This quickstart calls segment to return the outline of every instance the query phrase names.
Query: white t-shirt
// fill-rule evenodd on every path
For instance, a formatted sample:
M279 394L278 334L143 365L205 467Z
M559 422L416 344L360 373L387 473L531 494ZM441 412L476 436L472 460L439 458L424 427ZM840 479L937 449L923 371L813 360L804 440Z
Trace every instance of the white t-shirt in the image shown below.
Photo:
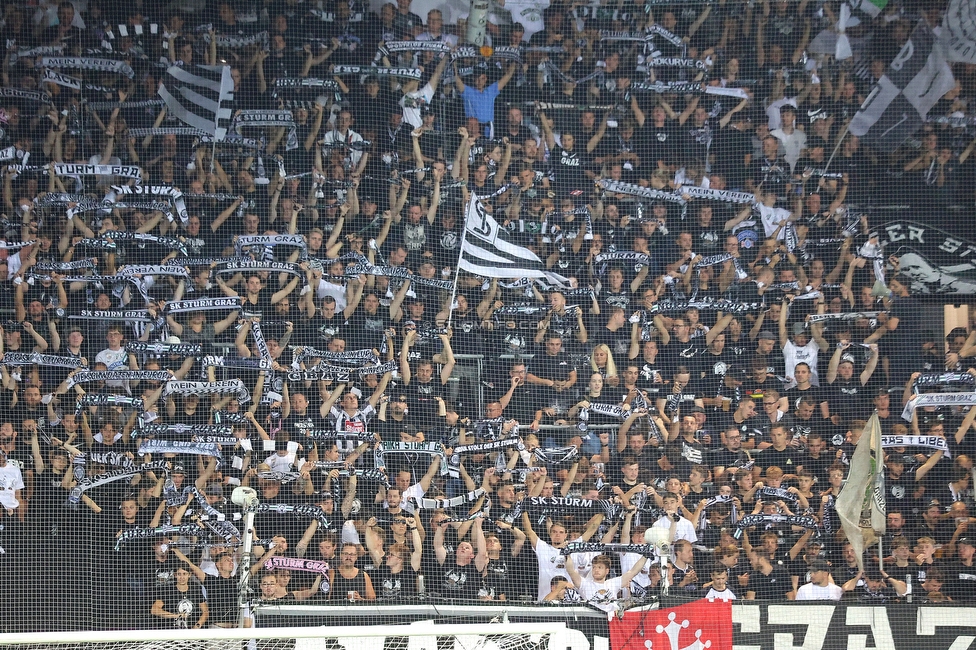
M802 151L806 146L807 139L805 133L796 128L793 133L788 134L781 128L771 131L771 135L779 140L784 159L789 163L792 171L800 157Z
M418 499L423 498L426 492L420 483L415 483L402 492L401 499L401 508L412 516L415 512L416 508L414 499Z
M736 600L737 598L733 592L727 588L723 591L717 591L711 587L705 597L707 599L719 599L727 601L732 600Z
M796 365L801 362L806 363L809 367L811 371L811 384L815 386L819 386L819 378L817 370L817 363L819 351L819 345L811 338L807 345L799 347L791 340L787 341L786 345L782 347L785 361L785 371L787 377L793 377ZM797 385L795 380L786 388L791 388Z
M419 90L405 94L400 101L404 120L415 128L420 128L423 124L421 113L422 107L430 104L434 96L434 89L429 83Z
M6 465L0 469L0 506L10 510L18 508L20 504L15 494L16 491L21 490L25 487L21 470L9 460Z
M807 583L798 588L796 599L797 601L806 600L829 600L840 601L844 593L842 588L835 584L829 584L822 587L811 583Z
M122 347L118 350L104 349L97 354L95 358L95 363L104 363L108 371L128 370L128 352ZM106 380L105 387L121 387L126 389L127 393L129 392L128 381L124 380Z
M640 588L647 589L651 583L649 573L652 562L648 560L637 575L633 578L629 587L633 591L633 585L639 586ZM644 556L634 553L622 553L619 558L622 572L626 573Z
M616 609L616 605L622 586L622 577L609 578L600 584L590 579L582 579L578 590L580 595L584 601L606 612L611 612Z
M532 35L544 29L543 12L550 4L549 0L506 0L503 7L510 12L513 23L519 23L523 25L525 29L523 37L523 42L528 42Z
M776 230L780 223L786 220L790 217L790 211L782 208L769 207L759 203L756 207L759 213L765 232L765 237L771 237ZM785 239L785 227L779 231L777 238L778 241Z
M694 544L698 541L697 533L693 524L682 516L677 525L675 537L675 541L682 539ZM670 529L672 521L668 516L663 516L653 523L653 527Z
M533 549L537 556L539 571L538 600L542 601L550 591L550 581L557 576L563 576L567 581L573 582L565 568L566 558L559 550L539 537ZM583 542L582 538L577 538L572 542ZM406 498L406 492L403 497Z

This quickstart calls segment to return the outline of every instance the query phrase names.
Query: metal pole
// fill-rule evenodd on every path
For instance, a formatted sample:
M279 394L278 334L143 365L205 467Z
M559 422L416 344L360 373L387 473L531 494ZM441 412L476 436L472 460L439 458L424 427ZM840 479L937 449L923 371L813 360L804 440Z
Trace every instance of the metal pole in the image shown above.
M823 172L825 176L830 165L841 145L846 136L849 132L849 124L845 126L845 127L838 141L833 150L831 155L826 164ZM822 181L824 177L822 175L821 179Z
M454 303L456 296L460 269L460 265L466 240L467 225L468 213L470 209L477 197L474 193L470 193L469 205L465 207L464 218L462 228L462 236L459 248L458 260L456 264L454 279L450 301L448 306L449 314L446 327L450 328L453 319Z
M244 506L244 529L242 542L243 548L243 553L238 569L240 573L238 586L239 608L239 628L246 628L247 612L251 590L249 586L250 570L252 560L253 526L255 512L259 501L255 498L246 502Z

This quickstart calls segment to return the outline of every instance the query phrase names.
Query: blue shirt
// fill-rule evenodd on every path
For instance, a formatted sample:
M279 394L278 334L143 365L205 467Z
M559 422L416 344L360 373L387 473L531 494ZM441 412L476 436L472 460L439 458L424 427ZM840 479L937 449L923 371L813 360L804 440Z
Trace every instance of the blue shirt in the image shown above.
M498 82L486 87L483 91L479 91L474 87L466 85L462 94L465 114L467 118L475 118L481 123L493 122L494 118L494 102L499 93Z

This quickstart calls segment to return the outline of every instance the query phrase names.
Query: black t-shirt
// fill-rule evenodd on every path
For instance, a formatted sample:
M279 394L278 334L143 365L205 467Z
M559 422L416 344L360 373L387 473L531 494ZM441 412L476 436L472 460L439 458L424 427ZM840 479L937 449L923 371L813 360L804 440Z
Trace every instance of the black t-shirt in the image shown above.
M646 123L643 130L641 140L641 157L646 158L653 168L657 167L656 163L661 160L666 164L677 163L678 153L681 149L680 135L678 129L672 121L665 121L664 126L658 127L651 122Z
M550 162L556 185L563 192L576 189L583 189L585 177L583 171L584 160L578 151L569 151L558 145L552 149L550 156Z
M755 592L756 600L771 600L782 601L786 599L786 594L792 590L791 575L782 565L774 564L770 575L765 575L760 571L754 571L750 573L749 590Z
M530 361L529 371L535 376L556 381L566 381L573 370L575 369L572 361L566 352L561 351L555 356L547 355L543 349Z
M779 467L787 474L795 474L802 461L803 455L802 451L797 448L787 446L784 450L778 451L772 447L768 447L754 455L757 465L765 470L771 467Z
M381 567L376 569L370 574L377 600L396 600L417 595L417 572L410 566L404 566L400 573L393 574L385 564Z
M441 568L440 579L437 584L437 590L444 598L465 599L472 600L477 599L482 585L482 580L473 562L462 567L458 565L449 557Z

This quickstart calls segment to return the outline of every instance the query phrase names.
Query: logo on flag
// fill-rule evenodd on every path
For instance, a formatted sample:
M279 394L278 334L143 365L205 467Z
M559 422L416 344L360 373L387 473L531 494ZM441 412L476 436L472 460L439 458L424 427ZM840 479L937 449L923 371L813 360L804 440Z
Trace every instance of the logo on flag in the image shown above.
M610 621L611 650L706 650L732 650L733 634L731 601L703 599L670 609L626 612L622 619L614 619Z

